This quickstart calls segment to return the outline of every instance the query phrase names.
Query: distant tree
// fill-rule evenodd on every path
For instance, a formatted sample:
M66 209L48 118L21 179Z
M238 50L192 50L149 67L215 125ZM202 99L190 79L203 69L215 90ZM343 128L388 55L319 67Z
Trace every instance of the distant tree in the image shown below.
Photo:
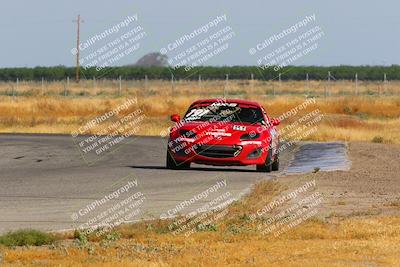
M263 70L255 66L223 66L219 67L207 66L201 66L195 67L187 72L183 66L174 70L174 77L177 79L186 79L197 80L200 74L202 79L225 79L225 75L229 73L229 79L250 79L251 73L255 79L267 80L277 79L279 73L282 73L281 80L304 80L308 72L309 79L322 80L327 80L328 70L336 80L344 79L353 80L356 72L359 80L369 80L382 81L385 73L388 80L400 80L400 65L384 66L349 66L343 65L341 66L288 66L275 72L272 67ZM167 66L167 57L158 53L151 53L141 58L137 64L129 66L111 67L104 69L104 74L101 78L110 79L117 79L120 75L125 79L142 79L146 76L150 79L163 79L167 80L171 78L171 71ZM68 77L73 78L75 74L75 67L55 66L53 67L17 68L0 68L0 81L14 81L18 78L21 80L41 80L42 77L47 80L62 80ZM84 77L91 78L98 75L98 71L93 67L85 70Z

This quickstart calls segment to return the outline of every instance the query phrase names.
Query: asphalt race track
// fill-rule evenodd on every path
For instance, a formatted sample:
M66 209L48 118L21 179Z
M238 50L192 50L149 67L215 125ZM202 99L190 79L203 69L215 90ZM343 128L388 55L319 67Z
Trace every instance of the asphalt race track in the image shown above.
M266 179L286 173L307 172L316 167L326 170L343 169L348 168L345 143L307 143L291 146L281 154L281 171L269 173L257 173L254 166L244 167L216 167L193 164L191 170L165 170L166 140L158 137L135 137L122 144L114 151L89 162L84 158L70 135L0 134L0 232L24 228L32 228L44 230L58 230L73 229L88 221L95 222L101 214L138 192L141 200L135 208L135 212L131 212L128 221L172 216L189 212L222 195L237 198L248 191L252 184L261 179ZM190 200L206 191L208 195L203 196L188 204ZM330 160L339 156L340 160ZM182 208L182 202L187 204Z

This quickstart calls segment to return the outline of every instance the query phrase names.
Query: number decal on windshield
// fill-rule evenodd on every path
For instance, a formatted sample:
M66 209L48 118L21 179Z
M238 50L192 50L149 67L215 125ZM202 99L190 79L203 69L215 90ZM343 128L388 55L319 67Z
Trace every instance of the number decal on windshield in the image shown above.
M185 117L185 119L190 120L195 120L200 118L206 114L210 112L210 110L206 108L202 109L192 109Z

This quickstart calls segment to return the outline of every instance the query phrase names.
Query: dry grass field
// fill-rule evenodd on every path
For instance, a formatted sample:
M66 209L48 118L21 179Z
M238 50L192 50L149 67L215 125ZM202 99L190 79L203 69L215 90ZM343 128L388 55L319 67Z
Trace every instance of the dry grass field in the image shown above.
M159 234L144 227L139 230L122 233L121 238L115 241L111 239L98 242L90 242L81 248L71 240L64 241L52 247L34 247L3 250L6 266L328 266L342 267L355 266L399 266L400 217L385 217L384 218L354 219L345 219L333 224L313 219L294 229L290 233L284 234L278 238L261 236L254 233L254 226L248 226L239 233L235 233L229 228L222 228L215 232L201 232L188 239L183 236L174 237L167 234Z
M303 103L307 98L314 97L317 102L282 122L281 128L288 125L303 115L317 109L324 115L322 122L318 124L318 131L305 139L323 141L329 140L368 141L391 143L400 143L400 82L391 82L387 84L375 82L362 82L357 87L357 92L353 81L340 81L328 83L324 81L294 82L232 81L204 81L200 82L176 81L172 82L164 81L124 81L119 92L119 81L97 81L94 86L92 81L83 81L77 84L71 82L66 91L67 86L66 82L55 82L43 84L35 82L20 82L17 89L16 84L0 83L0 128L0 132L15 133L71 133L90 120L111 110L124 102L128 98L137 98L138 106L132 107L127 112L140 108L146 117L137 133L144 135L158 135L170 126L169 115L173 113L183 114L191 102L200 98L222 97L225 91L226 98L237 98L254 100L262 103L271 116L278 116Z

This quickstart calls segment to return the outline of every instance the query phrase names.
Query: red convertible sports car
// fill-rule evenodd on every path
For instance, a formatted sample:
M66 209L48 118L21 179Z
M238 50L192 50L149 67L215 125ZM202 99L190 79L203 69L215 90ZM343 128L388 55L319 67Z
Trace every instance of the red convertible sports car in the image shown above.
M279 169L279 135L275 126L281 122L277 119L271 119L261 105L255 102L242 100L212 99L194 101L182 119L177 114L171 115L171 120L176 123L171 129L168 142L166 167L170 169L184 169L189 168L192 162L200 164L230 166L255 165L258 171L268 172Z

